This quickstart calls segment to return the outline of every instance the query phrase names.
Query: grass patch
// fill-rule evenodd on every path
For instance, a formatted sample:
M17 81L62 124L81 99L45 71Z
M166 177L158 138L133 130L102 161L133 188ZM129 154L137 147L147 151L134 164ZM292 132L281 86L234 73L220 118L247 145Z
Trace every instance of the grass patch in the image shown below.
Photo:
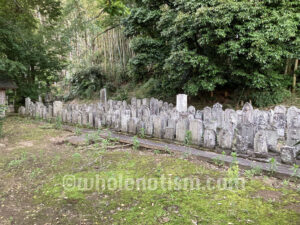
M0 186L0 202L2 206L0 213L5 225L11 222L17 224L44 224L49 223L72 224L79 224L83 221L88 224L300 224L300 193L286 185L276 188L258 177L259 171L254 170L244 173L248 178L244 189L224 190L219 189L179 190L174 189L170 190L163 188L170 184L166 178L171 178L172 185L187 178L198 178L201 182L201 186L206 187L207 179L217 180L228 176L227 169L208 166L209 164L181 159L173 154L160 154L130 149L124 150L103 150L103 145L107 147L114 141L103 142L95 139L93 144L94 148L87 146L77 148L69 145L57 145L50 140L68 135L65 131L52 129L41 129L45 124L24 118L8 117L4 125L4 132L7 139L7 149L0 152L0 177L2 182ZM138 190L134 184L128 184L133 190L126 190L118 188L113 190L98 188L89 184L97 177L107 184L112 178L133 179L156 179L160 185L155 190L145 189ZM65 188L63 184L66 175L79 179L85 179L90 188L83 190L78 183L72 188Z

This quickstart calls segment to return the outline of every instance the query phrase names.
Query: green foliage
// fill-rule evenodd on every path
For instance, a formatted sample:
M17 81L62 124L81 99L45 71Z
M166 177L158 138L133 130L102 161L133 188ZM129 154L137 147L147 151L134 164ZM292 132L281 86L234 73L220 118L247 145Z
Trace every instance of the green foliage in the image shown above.
M154 154L156 155L160 154L160 150L156 150L158 149L154 150Z
M259 176L257 175L262 175L262 168L259 166L256 166L250 170L253 170L253 174Z
M65 61L63 57L66 50L66 44L64 38L57 38L57 26L61 13L61 9L60 2L55 0L35 1L17 0L19 1L1 0L0 5L0 70L1 78L6 78L15 81L18 86L17 93L17 102L23 101L25 97L29 96L33 99L37 99L39 94L46 92L50 89L52 83L58 80L58 74L62 70ZM40 17L35 16L40 14Z
M246 170L245 172L245 176L249 179L253 178L255 176L261 175L262 173L262 169L259 167L257 166L255 167L250 170Z
M39 176L42 172L41 168L37 168L33 170L30 174L30 178L33 179Z
M106 78L105 77L102 73L100 67L94 66L91 67L82 69L73 74L73 75L70 81L71 85L71 89L69 94L67 97L69 100L74 98L77 97L81 99L90 99L96 91L98 91L104 86Z
M213 163L219 167L224 167L225 165L224 159L223 161L219 156L215 158L213 158ZM223 158L226 154L223 150L222 155Z
M119 101L123 101L126 100L124 101L128 100L129 96L128 98L128 94L127 90L121 89L118 93L118 94L114 99Z
M55 125L54 123L54 128L59 130L62 129L62 120L60 116L58 116L57 118L56 116Z
M231 168L230 166L227 172L227 177L231 180L237 180L239 177L239 168L238 164L233 164L232 166L231 164Z
M172 155L174 153L168 148L170 147L166 146L164 147L164 151L168 154Z
M64 200L64 201L73 203L76 202L80 202L84 200L85 198L84 194L79 190L80 189L76 187L75 189L75 187L70 189L65 190L65 194L66 196Z
M277 171L277 160L276 159L272 157L270 160L269 165L269 166L271 173L273 173Z
M110 140L108 139L103 139L101 145L103 151L106 151L108 146L110 145Z
M237 158L237 154L234 152L233 151L231 155L233 158L232 162L231 164L227 171L228 185L233 186L237 186L239 182L239 167Z
M190 95L197 95L202 92L214 91L218 88L230 88L243 87L247 90L251 90L252 94L242 97L250 99L256 106L263 106L280 102L290 94L286 91L287 85L291 85L291 77L283 75L286 58L295 58L300 45L298 24L300 19L297 13L300 8L300 1L246 1L228 0L224 1L218 0L206 1L186 0L164 1L148 0L146 1L137 1L124 23L126 34L132 38L131 47L135 53L128 66L130 75L135 81L146 81L150 79L156 79L160 81L158 90L166 95L172 95L183 91Z
M22 152L21 157L17 159L15 159L9 162L8 165L9 168L16 168L18 167L27 160L27 152Z
M143 128L141 128L139 132L139 137L141 138L145 138L145 129Z
M283 186L287 187L289 184L290 183L289 180L284 179L282 183L283 185Z
M293 175L292 173L292 177L300 177L300 174L298 174L299 170L299 165L295 164L294 164L292 169Z
M189 146L191 143L192 138L192 134L190 130L189 130L187 131L186 132L184 142L185 145Z
M188 159L189 158L191 154L186 152L184 154L184 159Z
M138 150L140 146L140 143L136 135L135 137L134 135L133 140L133 148L134 150Z
M246 170L244 173L245 176L249 179L253 178L254 175L252 170Z
M81 129L77 126L76 125L75 134L76 136L80 136L82 133Z
M101 131L99 129L98 131L90 134L86 134L85 139L86 144L88 145L99 142L100 140L101 142L101 137L99 136ZM108 138L107 140L109 140Z
M258 107L264 107L270 105L274 105L284 101L286 99L291 96L290 90L289 92L288 90L281 88L278 89L270 90L259 91L261 90L253 91L247 98L243 100L246 100L251 99L254 105Z
M231 155L233 159L232 162L232 164L238 164L237 155L237 153L236 152L232 152Z
M101 68L97 74L107 78L105 82L107 90L114 92L127 77L126 72L126 64L132 52L128 50L128 43L124 39L124 35L120 27L122 18L130 13L126 4L131 0L65 0L63 5L62 16L64 22L60 23L61 32L58 34L68 40L69 48L69 63L66 75L67 79L59 84L64 87L60 89L58 94L66 98L71 99L78 97L83 98L91 98L94 91L96 91L103 86L96 86L92 83L86 83L85 88L81 91L78 89L82 82L76 82L71 85L72 94L67 93L70 86L69 78L73 79L72 76L77 76L77 73L88 73L89 68ZM84 78L84 83L89 81L88 75ZM113 33L118 35L110 35ZM81 96L82 92L85 96Z
M79 162L81 159L81 154L79 153L74 153L72 156L72 157L75 162Z
M225 166L224 165L224 161L221 160L219 156L215 158L213 158L213 162L216 166L221 167Z

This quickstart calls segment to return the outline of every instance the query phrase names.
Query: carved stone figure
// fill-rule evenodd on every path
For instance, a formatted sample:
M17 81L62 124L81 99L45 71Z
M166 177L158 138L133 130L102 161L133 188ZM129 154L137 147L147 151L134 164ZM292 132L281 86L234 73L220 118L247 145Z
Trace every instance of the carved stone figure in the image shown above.
M268 151L267 141L267 137L265 131L259 131L255 134L254 145L254 150L255 156L260 157L267 157Z
M214 149L216 145L216 134L214 130L205 130L204 133L204 147L211 149Z

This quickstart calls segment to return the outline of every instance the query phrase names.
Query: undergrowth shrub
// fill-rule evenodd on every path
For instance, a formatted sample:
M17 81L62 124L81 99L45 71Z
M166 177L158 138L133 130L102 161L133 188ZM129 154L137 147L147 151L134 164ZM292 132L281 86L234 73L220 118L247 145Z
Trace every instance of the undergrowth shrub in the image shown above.
M118 101L122 101L126 100L125 101L129 99L128 92L127 90L121 89L117 94L115 98L114 99Z
M134 150L138 150L140 146L140 143L136 135L135 137L134 135L133 140L133 148Z
M251 99L254 106L261 107L266 107L266 106L278 104L282 102L286 99L291 96L291 95L290 91L283 88L277 88L279 89L272 90L256 91L252 91L249 96L248 99Z
M184 142L185 145L189 146L191 144L192 138L192 134L190 130L189 130L187 131L186 132Z
M71 85L70 94L66 97L68 101L69 100L79 97L81 99L90 99L96 91L100 90L104 85L106 81L106 77L105 76L102 72L99 66L92 66L84 69L82 69L74 73L70 81Z
M239 166L237 158L237 154L234 152L230 155L233 157L232 162L230 166L227 171L228 185L232 187L234 187L238 186L239 180Z

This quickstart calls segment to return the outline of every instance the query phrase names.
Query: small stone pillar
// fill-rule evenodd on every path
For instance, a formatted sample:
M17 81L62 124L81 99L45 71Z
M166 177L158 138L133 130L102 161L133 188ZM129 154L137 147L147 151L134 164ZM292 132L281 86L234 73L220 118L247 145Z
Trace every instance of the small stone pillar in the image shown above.
M30 111L31 100L28 96L25 100L25 103L26 115L29 115Z
M6 101L6 97L5 90L0 90L0 105L5 106ZM5 111L1 112L0 110L0 118L5 117Z
M53 104L53 116L56 117L60 116L60 115L62 112L63 107L63 103L60 101L55 101Z
M104 105L106 105L107 101L107 93L106 88L104 88L100 90L100 103Z
M183 113L187 112L187 95L183 94L178 94L177 97L176 105L176 109L179 113Z

